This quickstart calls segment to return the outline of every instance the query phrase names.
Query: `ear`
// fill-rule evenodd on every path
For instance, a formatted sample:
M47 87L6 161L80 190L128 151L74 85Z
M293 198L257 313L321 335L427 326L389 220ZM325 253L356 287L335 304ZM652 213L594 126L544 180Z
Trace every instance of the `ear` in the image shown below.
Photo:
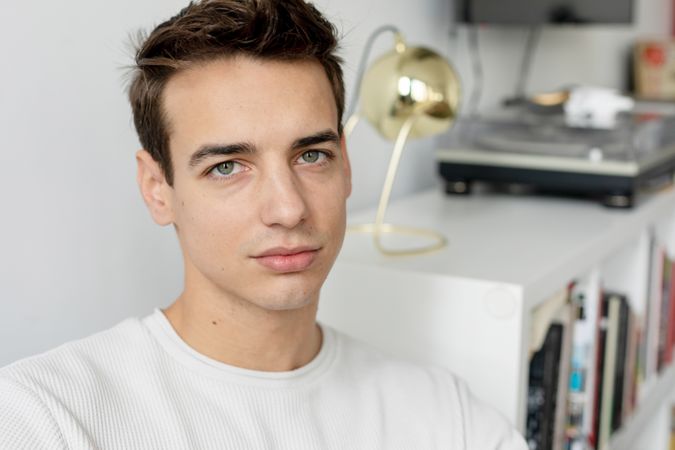
M147 151L142 149L136 153L137 169L137 181L144 201L154 221L158 224L164 226L174 222L173 206L173 189L167 182L163 171L158 164Z
M344 133L343 133L340 139L340 147L343 163L343 170L345 175L345 179L347 196L348 198L351 194L352 190L352 177L351 166L346 146L346 139Z

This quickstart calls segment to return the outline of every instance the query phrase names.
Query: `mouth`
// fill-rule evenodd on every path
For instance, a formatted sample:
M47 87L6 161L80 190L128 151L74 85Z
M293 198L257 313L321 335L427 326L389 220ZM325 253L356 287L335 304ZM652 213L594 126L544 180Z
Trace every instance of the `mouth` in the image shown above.
M304 246L291 248L279 247L271 248L252 258L264 267L275 272L282 273L288 273L299 272L308 269L315 260L321 247Z

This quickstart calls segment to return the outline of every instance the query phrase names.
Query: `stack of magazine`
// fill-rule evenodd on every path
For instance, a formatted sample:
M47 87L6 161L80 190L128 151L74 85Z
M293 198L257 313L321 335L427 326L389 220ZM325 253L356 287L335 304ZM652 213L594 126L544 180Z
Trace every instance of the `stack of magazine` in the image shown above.
M533 314L531 336L527 407L526 436L530 450L603 450L608 448L611 435L629 420L635 409L653 383L647 383L672 363L675 340L675 288L673 284L675 265L663 247L654 242L651 247L650 290L645 305L636 305L625 293L604 291L599 283L574 282L537 308Z

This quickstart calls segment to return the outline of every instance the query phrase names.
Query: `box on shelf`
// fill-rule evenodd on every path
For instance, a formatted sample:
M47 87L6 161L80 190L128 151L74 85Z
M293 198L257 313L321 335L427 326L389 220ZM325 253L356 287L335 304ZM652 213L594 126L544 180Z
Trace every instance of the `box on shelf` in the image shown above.
M637 43L634 52L635 92L636 96L643 99L666 100L675 100L675 41L659 40L645 40Z

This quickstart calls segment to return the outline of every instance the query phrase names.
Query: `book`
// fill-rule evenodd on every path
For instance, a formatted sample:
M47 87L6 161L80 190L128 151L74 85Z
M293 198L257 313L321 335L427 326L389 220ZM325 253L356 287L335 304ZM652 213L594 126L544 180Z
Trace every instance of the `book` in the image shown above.
M665 251L662 251L661 290L660 305L660 311L658 327L657 367L657 371L661 372L671 359L672 351L669 353L670 346L668 342L669 338L670 321L671 313L671 287L672 263Z
M642 318L637 314L630 312L628 327L628 347L626 353L625 375L623 393L622 424L631 415L635 408L636 404L636 396L638 380L638 349L642 339L643 334L641 328Z
M589 431L587 424L586 416L592 414L588 405L591 403L588 376L591 371L594 337L595 316L593 310L588 303L596 304L594 299L589 302L589 290L594 288L583 282L577 282L571 287L570 298L571 315L573 319L570 336L571 344L570 371L569 371L567 397L567 420L564 440L566 449L570 449L584 445Z
M673 286L673 282L675 279L675 265L669 257L667 257L668 263L664 271L664 278L667 277L667 281L664 280L664 284L668 284L668 295L669 315L667 329L668 329L665 350L665 355L662 357L667 365L671 363L673 359L673 349L675 345L675 286ZM665 270L669 270L666 275Z
M595 387L596 383L596 357L598 342L598 327L602 296L599 274L595 273L586 279L576 282L573 288L572 301L578 305L578 314L573 329L572 372L570 376L569 400L568 404L569 414L567 436L567 444L569 448L575 450L588 448L589 441L594 438Z
M527 416L526 425L526 438L530 450L552 450L554 445L556 408L559 384L558 373L563 343L563 325L559 323L552 323L548 329L543 343L540 349L535 351L530 361L528 384Z
M652 229L649 235L648 274L646 301L643 315L639 317L639 324L637 328L638 337L637 362L636 360L635 389L633 403L634 405L638 398L642 398L645 393L643 388L647 379L655 372L656 362L655 354L651 351L655 346L653 342L656 334L655 325L657 318L658 303L657 303L660 290L657 280L659 276L657 274L661 269L661 264L659 247L655 236L656 232Z
M569 302L569 295L568 288L563 288L558 291L547 300L536 307L532 314L532 318L530 336L530 358L532 358L533 354L542 347L548 332L550 325L559 318L561 309Z
M663 288L662 284L663 270L663 262L665 255L663 249L656 239L652 239L652 255L650 266L650 279L648 287L648 292L649 296L647 300L648 309L647 311L646 324L644 329L647 334L645 337L644 362L645 360L645 373L642 379L644 380L653 379L658 370L659 342L659 334L661 311L661 299Z
M588 441L590 446L595 449L599 448L600 415L601 409L603 379L604 375L605 349L607 330L607 323L608 303L606 298L601 293L599 301L596 330L596 337L594 371L594 380L592 388L591 419L591 426Z
M626 362L628 358L630 314L630 309L626 297L618 294L612 294L612 300L618 302L619 306L616 337L616 353L614 373L614 384L612 398L612 406L610 424L610 432L614 432L622 426L624 416L623 412L624 402L625 380L627 377Z
M570 283L567 290L567 300L563 306L558 310L557 321L563 328L562 333L563 337L561 345L560 360L558 371L558 382L554 426L553 450L563 450L566 442L566 435L568 415L568 395L570 383L571 367L571 361L573 346L573 331L576 317L578 316L578 304L571 301L571 296L573 292L574 283Z
M613 294L606 296L606 310L604 354L602 355L603 361L602 379L600 389L599 410L598 415L599 419L596 450L605 450L608 448L610 436L612 431L612 418L614 410L613 405L615 400L614 396L615 374L617 362L619 327L621 308L621 301L622 297Z

